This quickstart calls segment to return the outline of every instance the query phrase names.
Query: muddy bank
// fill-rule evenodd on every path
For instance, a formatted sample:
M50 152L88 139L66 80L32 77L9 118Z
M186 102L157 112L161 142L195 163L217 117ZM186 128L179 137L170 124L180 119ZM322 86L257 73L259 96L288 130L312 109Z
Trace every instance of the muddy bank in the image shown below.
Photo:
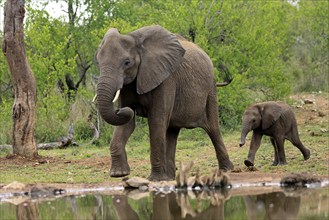
M300 194L305 189L312 187L318 188L325 187L329 187L329 176L317 176L310 174L304 173L284 175L280 174L268 174L257 172L251 173L228 173L229 180L225 186L211 190L209 187L201 188L177 188L177 181L148 182L140 184L137 179L136 187L132 187L127 185L126 181L112 182L107 182L99 184L65 184L61 183L45 184L40 183L36 184L24 184L16 182L5 185L0 185L0 201L8 201L12 200L13 203L18 203L29 200L40 200L49 199L62 196L74 195L93 194L98 193L108 195L127 195L132 198L137 198L148 196L150 192L168 193L172 192L211 191L219 194L225 197L251 195L256 195L274 192L291 192L295 191Z

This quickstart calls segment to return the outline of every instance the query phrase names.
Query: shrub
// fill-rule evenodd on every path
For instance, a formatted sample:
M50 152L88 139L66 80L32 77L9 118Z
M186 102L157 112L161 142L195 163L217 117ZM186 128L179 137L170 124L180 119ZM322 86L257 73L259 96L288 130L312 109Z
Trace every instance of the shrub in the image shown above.
M80 140L82 141L87 140L91 140L93 138L94 134L92 129L86 120L78 120L74 125L74 135L75 141L79 141Z
M0 119L1 123L0 132L0 144L11 144L12 142L12 122L11 118L12 110L12 105L13 103L4 99L3 98L2 103L0 106Z

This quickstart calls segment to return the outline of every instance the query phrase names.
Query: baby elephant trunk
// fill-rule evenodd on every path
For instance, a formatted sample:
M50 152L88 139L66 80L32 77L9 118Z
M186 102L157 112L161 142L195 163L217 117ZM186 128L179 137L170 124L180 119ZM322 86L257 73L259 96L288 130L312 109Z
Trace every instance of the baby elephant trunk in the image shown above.
M243 127L241 134L240 140L240 144L239 144L241 148L245 143L246 137L249 132L249 129L245 127Z

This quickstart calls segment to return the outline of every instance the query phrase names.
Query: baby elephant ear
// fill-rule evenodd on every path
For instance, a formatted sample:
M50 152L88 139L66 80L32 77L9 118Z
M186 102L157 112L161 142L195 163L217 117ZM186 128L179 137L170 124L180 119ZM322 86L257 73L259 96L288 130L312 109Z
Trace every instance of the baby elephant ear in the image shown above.
M267 102L262 105L261 106L262 124L262 129L265 130L272 126L280 117L282 114L284 110L282 106L277 102Z
M166 79L174 72L175 72L181 63L182 63L185 52L184 48L180 44L176 36L160 26L156 25L157 26L150 26L144 27L133 32L129 34L136 39L137 45L140 49L141 62L139 67L139 71L137 77L137 93L142 94L146 93L152 90L162 83Z

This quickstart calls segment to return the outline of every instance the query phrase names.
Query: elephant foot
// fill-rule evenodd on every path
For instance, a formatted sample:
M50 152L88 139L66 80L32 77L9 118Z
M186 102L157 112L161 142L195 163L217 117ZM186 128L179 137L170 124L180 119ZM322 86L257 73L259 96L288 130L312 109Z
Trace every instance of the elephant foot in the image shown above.
M310 157L310 150L306 149L306 151L304 154L303 152L304 160L308 160Z
M175 178L175 172L168 172L167 176L168 180L174 180Z
M287 164L287 162L285 161L281 162L280 162L276 165L282 166Z
M287 164L286 160L280 161L274 160L272 164L272 166L279 166L286 165Z
M254 165L254 163L249 160L245 160L244 163L247 167L255 166Z
M220 164L219 166L220 170L227 171L235 169L234 168L234 166L232 162L230 161L228 161L228 162Z
M112 164L110 171L110 176L113 177L122 177L126 176L130 174L130 168L128 164Z

